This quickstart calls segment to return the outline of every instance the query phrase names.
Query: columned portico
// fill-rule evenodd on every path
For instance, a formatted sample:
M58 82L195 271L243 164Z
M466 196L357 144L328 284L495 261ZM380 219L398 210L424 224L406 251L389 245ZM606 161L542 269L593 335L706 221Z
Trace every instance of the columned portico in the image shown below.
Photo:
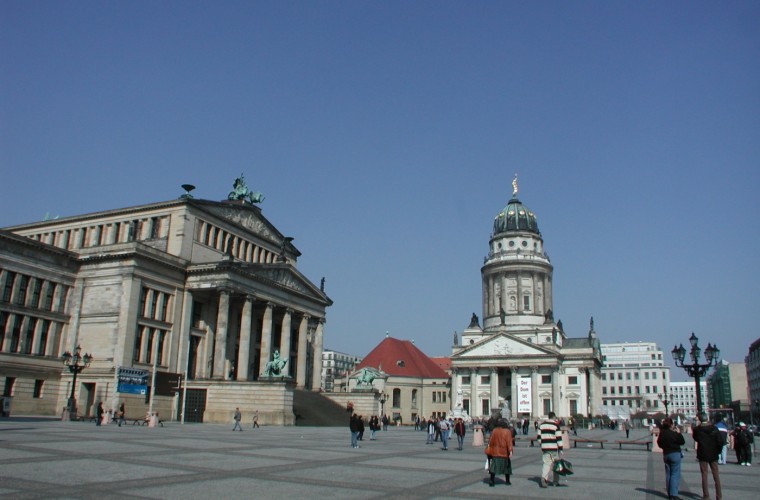
M498 368L492 367L490 374L490 408L491 412L500 407L499 406L499 383Z
M252 307L253 297L249 295L245 295L241 319L239 348L237 372L237 381L247 381L249 378L249 361L251 341Z
M307 343L308 327L310 316L306 315L303 315L299 326L299 331L297 355L296 384L296 388L304 388L306 384L307 349Z
M273 311L274 305L270 302L266 302L262 323L262 331L260 351L259 366L260 376L263 375L266 364L270 361L271 353L272 332L273 316Z
M321 385L321 371L322 363L323 341L323 324L324 320L320 319L317 325L314 335L313 348L313 352L312 383L312 391L319 392Z
M519 368L514 367L510 369L511 371L511 382L510 386L511 406L511 413L512 417L516 417L518 413L518 394L519 372Z
M212 378L223 379L227 377L224 372L226 357L227 334L229 311L229 291L222 289L219 293L217 320L215 327L215 344L213 369L212 374Z
M480 404L478 394L478 368L472 367L470 370L470 416L480 416L481 414Z

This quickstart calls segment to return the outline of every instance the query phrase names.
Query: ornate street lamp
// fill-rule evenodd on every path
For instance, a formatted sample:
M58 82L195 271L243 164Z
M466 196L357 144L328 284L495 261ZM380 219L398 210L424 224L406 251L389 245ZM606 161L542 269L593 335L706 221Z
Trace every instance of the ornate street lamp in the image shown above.
M666 417L669 417L670 415L668 408L669 408L669 404L673 404L673 396L672 392L669 392L666 385L664 388L664 393L658 395L659 400L664 403L665 407L665 411Z
M384 410L384 405L388 398L387 394L384 392L382 392L379 397L379 401L381 405L381 417L385 415Z
M87 367L89 366L93 358L89 353L85 353L83 357L81 354L81 346L78 345L73 354L68 351L64 352L61 358L63 363L73 375L73 380L70 395L67 406L67 410L71 419L76 418L77 409L76 404L75 394L77 375Z
M712 366L717 366L720 355L720 351L717 346L714 346L709 343L704 352L706 364L700 364L699 361L701 352L696 335L692 332L690 339L691 348L689 352L692 363L688 364L684 363L686 350L682 344L671 351L676 366L684 368L688 375L695 379L697 407L697 417L702 413L702 400L700 382L700 377L704 376Z

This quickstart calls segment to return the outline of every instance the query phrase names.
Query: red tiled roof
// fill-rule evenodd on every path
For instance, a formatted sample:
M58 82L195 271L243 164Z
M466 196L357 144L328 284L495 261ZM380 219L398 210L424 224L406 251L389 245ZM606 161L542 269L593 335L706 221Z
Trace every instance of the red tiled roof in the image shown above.
M421 351L410 341L396 339L391 337L387 337L368 354L356 368L356 370L366 367L379 369L392 376L447 379L449 375L438 365Z
M449 357L434 357L430 359L435 363L444 371L448 373L451 367L451 361Z

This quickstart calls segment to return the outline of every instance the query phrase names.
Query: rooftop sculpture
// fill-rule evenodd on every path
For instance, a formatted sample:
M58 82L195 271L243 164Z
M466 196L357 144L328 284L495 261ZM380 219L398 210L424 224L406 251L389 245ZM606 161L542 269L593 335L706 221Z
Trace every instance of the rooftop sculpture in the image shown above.
M252 192L247 186L245 182L243 172L241 175L234 180L233 189L228 195L228 200L241 201L251 204L257 204L263 202L264 198L263 194L259 192Z

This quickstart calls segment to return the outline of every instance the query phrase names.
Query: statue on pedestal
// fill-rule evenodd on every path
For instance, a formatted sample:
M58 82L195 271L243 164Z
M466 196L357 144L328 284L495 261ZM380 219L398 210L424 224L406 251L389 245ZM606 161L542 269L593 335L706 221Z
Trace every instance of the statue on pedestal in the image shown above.
M273 359L266 363L264 370L264 376L271 377L277 377L286 376L282 372L284 367L287 362L287 359L281 359L280 355L278 350L274 350Z

